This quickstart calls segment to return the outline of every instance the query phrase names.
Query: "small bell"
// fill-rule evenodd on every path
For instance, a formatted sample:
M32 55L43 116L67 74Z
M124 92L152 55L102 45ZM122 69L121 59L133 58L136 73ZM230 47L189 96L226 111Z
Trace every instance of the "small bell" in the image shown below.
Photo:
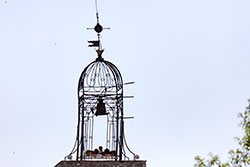
M96 113L95 114L96 116L101 115L106 115L110 114L106 112L105 103L103 103L103 99L100 99L99 97L98 102L96 109Z

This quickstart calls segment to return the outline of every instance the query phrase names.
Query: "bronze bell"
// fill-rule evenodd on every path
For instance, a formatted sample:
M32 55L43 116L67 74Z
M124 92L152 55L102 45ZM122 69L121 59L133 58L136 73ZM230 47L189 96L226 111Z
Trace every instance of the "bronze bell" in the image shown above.
M100 99L99 97L98 102L96 109L96 113L95 114L96 116L101 115L106 115L110 114L106 112L105 103L103 103L103 99Z

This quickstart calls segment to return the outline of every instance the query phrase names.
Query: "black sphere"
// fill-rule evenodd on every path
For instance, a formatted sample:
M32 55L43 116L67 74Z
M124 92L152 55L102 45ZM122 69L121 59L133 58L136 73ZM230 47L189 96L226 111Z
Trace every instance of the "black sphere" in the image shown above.
M97 24L94 28L94 30L98 33L102 32L103 28L98 22Z

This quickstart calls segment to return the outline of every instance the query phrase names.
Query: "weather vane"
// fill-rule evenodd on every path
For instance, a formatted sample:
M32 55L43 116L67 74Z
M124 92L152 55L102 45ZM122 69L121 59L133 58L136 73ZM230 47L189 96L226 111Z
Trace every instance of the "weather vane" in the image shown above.
M92 40L88 41L89 45L87 46L92 47L97 47L98 49L96 50L98 54L98 59L103 59L102 56L103 51L100 39L100 34L103 30L104 29L111 29L109 28L103 28L101 24L99 22L99 15L98 11L97 0L95 0L96 14L97 23L94 28L87 28L87 30L95 30L95 31L97 34L98 39L96 40Z

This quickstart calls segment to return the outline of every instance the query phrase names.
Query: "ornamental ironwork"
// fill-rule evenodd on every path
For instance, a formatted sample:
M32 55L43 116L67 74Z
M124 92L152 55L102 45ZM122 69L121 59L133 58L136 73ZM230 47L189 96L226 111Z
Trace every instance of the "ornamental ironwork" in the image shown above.
M123 136L124 131L123 110L123 84L122 77L118 69L115 65L108 61L104 60L99 52L98 58L87 66L83 71L80 77L78 85L78 115L77 138L76 142L77 148L76 152L77 160L89 159L98 158L118 159L122 160ZM94 136L94 119L99 116L103 116L107 117L107 127L106 144L105 148L99 147L99 149L93 148Z
M92 29L97 33L98 40L89 40L89 47L95 47L98 57L85 68L81 74L79 79L77 93L78 91L78 119L76 140L73 148L69 155L64 158L71 160L74 156L77 161L88 160L117 160L121 161L127 158L124 145L130 153L133 154L135 159L139 158L129 149L125 139L124 130L124 118L132 118L130 117L124 117L123 106L123 85L124 85L121 74L116 66L102 57L103 50L101 45L100 34L104 28L100 25L99 20L98 12L96 12L97 20L97 25L93 28L87 28ZM94 126L96 117L106 117L106 144L97 148L94 148ZM130 82L129 84L134 82Z

